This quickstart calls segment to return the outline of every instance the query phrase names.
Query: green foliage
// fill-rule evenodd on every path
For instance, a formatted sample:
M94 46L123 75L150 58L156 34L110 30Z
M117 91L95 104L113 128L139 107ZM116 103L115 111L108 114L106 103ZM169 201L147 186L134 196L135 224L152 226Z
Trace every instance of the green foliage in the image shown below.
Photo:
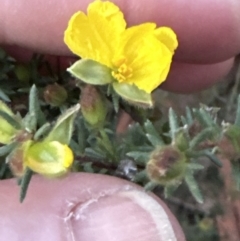
M178 110L169 107L168 113L162 113L161 107L152 105L156 101L153 96L137 89L133 86L114 83L106 88L105 84L113 82L109 69L89 60L80 60L67 70L79 80L74 80L70 75L60 72L56 74L44 60L43 56L35 55L29 63L23 66L0 50L0 95L2 110L0 107L0 119L7 123L14 130L14 134L9 143L3 143L0 147L0 178L3 179L15 176L20 180L20 198L22 202L27 194L28 186L34 173L28 168L24 169L20 176L11 169L11 158L16 150L28 143L28 145L44 141L48 142L57 141L65 145L69 145L74 154L74 161L71 171L78 172L102 173L127 179L143 186L147 190L160 190L160 196L164 197L171 201L184 189L182 198L191 196L194 202L203 203L205 199L206 186L202 184L201 176L208 172L210 166L217 168L223 166L219 156L232 161L233 171L233 176L238 187L240 186L239 182L240 171L238 159L240 155L240 96L235 102L236 116L234 120L227 122L222 116L218 117L220 109L202 105L198 108L186 107L185 113L178 114ZM79 102L83 94L84 85L81 80L94 85L97 91L105 99L101 104L106 110L99 126L95 129L84 116ZM67 92L61 105L54 105L44 97L44 93L50 85L57 86ZM120 134L116 132L119 114L123 111L127 112L134 121L127 128L125 132ZM154 161L153 169L150 170L154 175L146 167L151 163L156 150L161 152L160 158ZM200 232L203 226L199 226L200 221L191 229ZM207 231L206 237L216 234L213 227ZM18 161L24 162L26 152L22 151ZM93 72L83 72L86 66L92 66ZM215 172L210 177L220 183ZM39 71L42 67L47 75L43 75ZM175 155L171 150L175 150L180 155ZM81 76L77 73L80 68ZM144 109L151 106L151 110ZM159 110L160 114L155 115Z

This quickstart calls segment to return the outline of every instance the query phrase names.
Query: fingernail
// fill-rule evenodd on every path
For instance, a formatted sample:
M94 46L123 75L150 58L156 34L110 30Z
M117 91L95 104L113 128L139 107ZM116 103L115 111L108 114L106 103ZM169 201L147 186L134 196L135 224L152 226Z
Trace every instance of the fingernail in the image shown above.
M145 192L136 190L131 190L129 191L123 191L110 195L103 195L95 199L92 199L84 203L81 203L75 206L69 214L67 222L69 230L71 234L71 241L79 240L84 241L126 241L130 240L145 241L177 241L172 225L164 208L152 197Z

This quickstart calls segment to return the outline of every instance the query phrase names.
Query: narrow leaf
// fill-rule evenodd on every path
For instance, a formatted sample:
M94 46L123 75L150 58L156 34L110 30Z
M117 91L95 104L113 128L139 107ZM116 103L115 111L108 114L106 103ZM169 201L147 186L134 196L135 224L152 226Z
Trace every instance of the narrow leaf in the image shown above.
M202 109L194 109L194 113L199 122L205 127L211 127L216 126L216 124L213 119L212 119L210 115L206 110Z
M132 151L125 154L129 157L130 157L139 162L141 162L137 164L143 164L144 166L149 159L149 153L137 151Z
M207 128L203 130L192 139L189 144L190 145L190 149L192 149L196 147L203 141L209 140L212 136L213 132L213 130L210 126L210 128Z
M203 151L203 155L208 157L213 163L219 167L222 167L222 163L218 158L218 157L208 150L204 150L206 151Z
M192 172L187 172L186 177L185 175L185 180L190 191L196 200L197 202L202 203L203 203L203 197L200 190L198 185L196 181L193 176Z
M11 102L10 98L8 97L6 93L5 94L1 88L0 90L0 97L3 101L7 102Z
M58 119L56 122L56 123L51 131L48 135L44 140L49 141L58 141L63 144L69 144L72 134L73 130L73 126L76 115L78 112L80 108L80 104L78 104L64 112Z
M164 145L164 142L156 129L150 120L147 120L144 124L144 128L147 133L147 135L146 135L148 139L151 143L153 146L162 145L160 146Z
M51 127L50 123L46 123L38 129L34 135L34 140L37 140L41 137L45 135L50 131Z
M38 96L38 92L36 87L34 84L30 90L29 97L29 116L28 123L26 123L29 130L35 131L37 127L37 124L43 125L45 122L45 118L41 110Z
M29 184L31 180L33 173L31 169L27 168L26 169L24 175L21 180L20 187L20 202L22 203L24 200L26 196Z
M87 145L88 132L85 126L83 117L82 116L77 119L77 124L76 126L77 130L78 146L78 152L83 155L85 151L85 149Z
M21 124L13 117L15 116L12 116L6 112L5 112L1 110L0 111L0 116L5 120L12 126L17 129L21 129Z
M171 107L169 110L169 120L170 130L171 138L174 139L175 137L175 132L176 134L178 127L179 129L179 125L176 113L174 111Z
M14 142L11 143L7 145L3 145L5 146L0 147L0 157L3 156L7 155L8 154L15 148L18 146L18 143Z
M187 124L189 125L193 123L193 118L192 113L189 107L186 107L186 116Z

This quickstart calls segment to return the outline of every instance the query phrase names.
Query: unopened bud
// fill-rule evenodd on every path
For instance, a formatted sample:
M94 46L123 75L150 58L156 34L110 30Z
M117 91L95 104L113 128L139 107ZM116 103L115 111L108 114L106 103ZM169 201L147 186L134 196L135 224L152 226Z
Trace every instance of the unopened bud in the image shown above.
M65 88L55 83L56 84L49 85L45 88L44 93L44 98L47 103L53 106L59 107L60 106L65 102L68 96L67 92Z
M56 177L61 176L67 173L71 166L73 162L73 155L72 151L68 146L61 143L57 141L50 142L42 142L36 143L29 147L25 155L24 164L28 167L35 172L45 176L52 177Z
M185 153L180 152L176 147L169 145L171 146L158 147L158 148L154 150L146 167L147 173L151 181L164 185L170 184L174 184L176 182L180 181L184 174L187 166L186 162L186 158L184 154Z
M8 144L11 142L18 132L18 131L14 125L1 116L0 117L0 143L4 144ZM14 119L15 119L15 115L14 114L11 110L4 102L0 101L0 111L7 114L8 115ZM17 124L17 121L16 122Z
M80 103L83 116L87 122L91 125L95 127L101 126L104 122L107 114L107 109L105 101L103 97L95 87L91 85L86 85L83 89L82 91Z

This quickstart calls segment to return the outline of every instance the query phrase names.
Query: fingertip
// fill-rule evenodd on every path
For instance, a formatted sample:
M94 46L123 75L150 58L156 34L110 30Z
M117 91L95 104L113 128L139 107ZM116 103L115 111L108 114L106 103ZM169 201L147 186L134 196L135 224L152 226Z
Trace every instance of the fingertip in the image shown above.
M0 201L5 204L0 206L0 226L1 238L4 240L37 240L39 241L52 240L58 241L63 240L114 240L118 241L127 240L136 240L140 241L151 240L160 240L164 241L170 238L175 241L185 241L184 236L177 222L171 214L167 207L157 198L148 194L140 187L124 180L104 175L88 174L71 174L64 179L50 180L38 176L34 176L30 184L26 199L21 205L18 200L18 188L14 179L0 182Z
M233 58L216 64L203 65L197 64L189 64L177 62L174 62L171 68L169 75L167 79L160 87L161 88L168 91L185 94L190 93L197 92L210 87L216 83L223 80L231 70L233 66L234 62Z

